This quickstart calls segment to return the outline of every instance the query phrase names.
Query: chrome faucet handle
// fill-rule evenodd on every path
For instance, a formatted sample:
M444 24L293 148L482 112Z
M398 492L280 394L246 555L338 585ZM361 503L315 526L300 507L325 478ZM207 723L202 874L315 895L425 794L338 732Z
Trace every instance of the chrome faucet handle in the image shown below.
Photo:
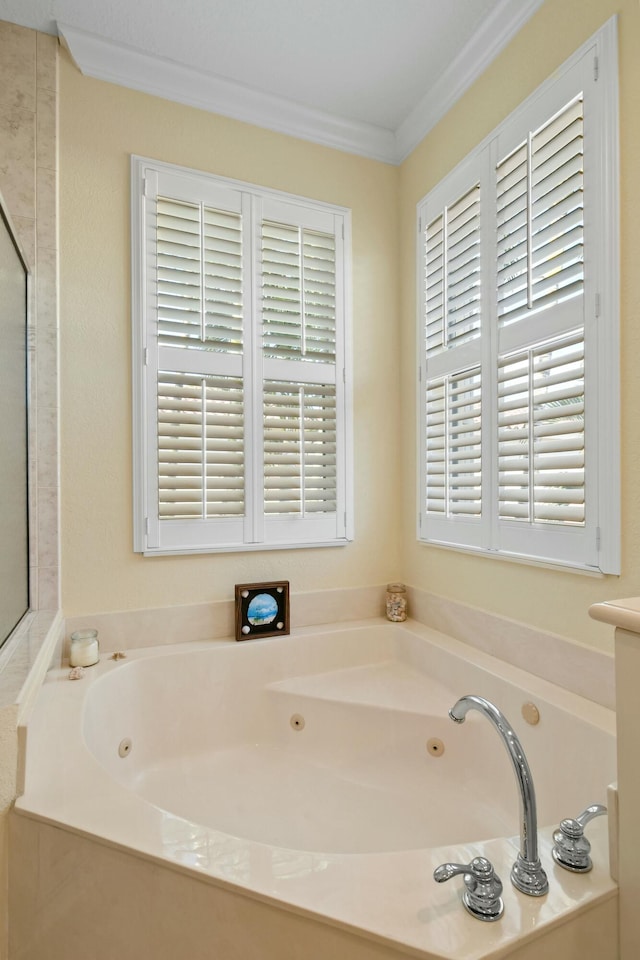
M588 807L579 815L575 819L569 818L562 820L558 828L553 834L554 846L552 852L553 859L562 867L573 872L587 872L591 870L593 865L590 855L591 844L584 835L584 828L589 821L608 812L606 806L596 803Z
M489 922L498 920L503 915L504 905L501 896L503 886L490 861L482 857L476 857L469 864L445 863L437 867L433 875L436 882L443 883L458 875L463 875L465 890L462 895L462 901L465 907L471 915L478 919Z

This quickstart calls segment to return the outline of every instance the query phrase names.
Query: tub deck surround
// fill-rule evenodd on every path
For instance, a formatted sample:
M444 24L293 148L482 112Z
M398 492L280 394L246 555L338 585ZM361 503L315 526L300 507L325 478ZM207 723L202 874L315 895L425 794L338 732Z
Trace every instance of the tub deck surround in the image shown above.
M123 611L97 613L68 617L66 623L67 634L81 629L98 628L101 650L105 652L204 640L233 638L235 628L235 604L233 599L220 601ZM294 593L291 598L291 625L296 628L325 624L329 615L332 622L357 621L383 614L386 585L363 586Z
M409 608L414 619L539 677L611 709L615 709L615 672L613 655L584 645L566 637L536 629L528 624L495 614L409 586Z
M409 613L412 619L550 682L611 709L615 708L614 656L562 637L539 630L529 625L408 586ZM195 604L67 617L66 634L90 627L98 628L101 651L107 652L201 640L232 638L234 632L234 602L230 600ZM294 628L326 624L329 615L333 623L356 621L384 614L386 585L376 585L296 593L291 597L291 621Z
M493 960L514 955L538 938L546 945L573 923L588 922L617 895L608 871L607 824L604 817L589 825L595 869L584 877L559 869L551 858L552 833L560 819L606 797L606 786L614 777L614 718L611 712L416 623L390 624L379 619L324 629L302 628L287 637L243 642L212 641L133 651L125 662L104 659L79 682L69 682L66 669L50 671L28 725L25 792L13 811L22 831L44 822L85 840L124 853L126 861L161 863L171 875L211 885L211 896L233 893L296 916L309 918L364 938L377 958L404 954L430 960ZM494 731L477 716L459 728L446 715L458 696L471 691L495 701L518 730L535 776L540 816L540 855L550 880L550 895L540 899L523 896L507 880L517 851L518 795L511 768ZM437 885L432 872L443 861L469 862L474 856L488 856L504 883L505 916L496 924L481 924L462 908L458 881ZM537 727L529 727L520 716L521 704L534 699L542 716ZM425 741L435 735L446 744L443 756L428 756ZM132 740L131 754L121 760L117 747L126 736ZM303 730L290 725L293 714L304 717ZM198 777L203 795L193 795Z

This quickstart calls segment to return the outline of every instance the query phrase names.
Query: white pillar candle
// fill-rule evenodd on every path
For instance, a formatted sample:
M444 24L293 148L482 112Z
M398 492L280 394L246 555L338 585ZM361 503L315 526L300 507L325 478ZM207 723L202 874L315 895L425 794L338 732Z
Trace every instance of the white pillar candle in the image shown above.
M97 630L93 629L82 630L71 634L70 655L70 664L72 667L77 666L90 666L96 664L99 660L99 647Z

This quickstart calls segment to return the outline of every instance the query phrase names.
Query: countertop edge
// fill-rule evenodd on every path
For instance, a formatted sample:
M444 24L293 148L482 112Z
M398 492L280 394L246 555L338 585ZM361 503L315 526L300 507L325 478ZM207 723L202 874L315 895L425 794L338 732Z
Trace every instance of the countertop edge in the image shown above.
M640 598L632 598L627 600L607 601L594 604L589 607L589 615L594 619L628 631L640 634Z

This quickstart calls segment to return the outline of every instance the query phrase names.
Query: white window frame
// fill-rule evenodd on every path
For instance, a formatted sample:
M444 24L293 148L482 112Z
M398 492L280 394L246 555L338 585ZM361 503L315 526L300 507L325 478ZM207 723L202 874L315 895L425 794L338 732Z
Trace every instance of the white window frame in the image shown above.
M417 205L417 242L418 390L417 539L424 543L510 559L610 574L620 574L619 236L619 176L617 22L614 16ZM522 139L523 130L535 129L535 116L542 124L571 98L575 74L580 71L589 78L589 89L585 91L585 170L589 164L590 192L585 209L583 321L585 332L585 405L588 410L585 427L587 503L584 529L575 530L569 526L501 521L498 517L497 436L497 354L520 346L518 322L498 330L495 279L495 164ZM453 203L478 182L482 193L481 245L483 253L482 280L482 334L477 340L458 348L457 370L482 363L482 513L480 517L437 516L426 511L426 384L447 369L446 350L427 360L423 279L424 229L445 205Z
M134 155L131 162L133 434L133 485L134 551L149 555L227 552L344 545L353 539L352 380L351 315L351 218L350 209ZM157 425L157 378L160 350L155 332L154 287L152 239L155 197L159 195L158 182L173 199L193 201L195 197L214 207L242 212L246 240L244 248L244 345L242 354L218 354L218 363L233 377L241 376L245 384L245 514L240 518L160 520L158 502ZM261 355L262 324L260 302L260 225L263 219L283 220L286 215L294 225L336 233L336 360L333 372L326 365L292 360L269 360ZM262 384L270 380L320 382L320 366L335 380L337 419L336 513L305 517L266 515L263 508L262 446L263 442Z

